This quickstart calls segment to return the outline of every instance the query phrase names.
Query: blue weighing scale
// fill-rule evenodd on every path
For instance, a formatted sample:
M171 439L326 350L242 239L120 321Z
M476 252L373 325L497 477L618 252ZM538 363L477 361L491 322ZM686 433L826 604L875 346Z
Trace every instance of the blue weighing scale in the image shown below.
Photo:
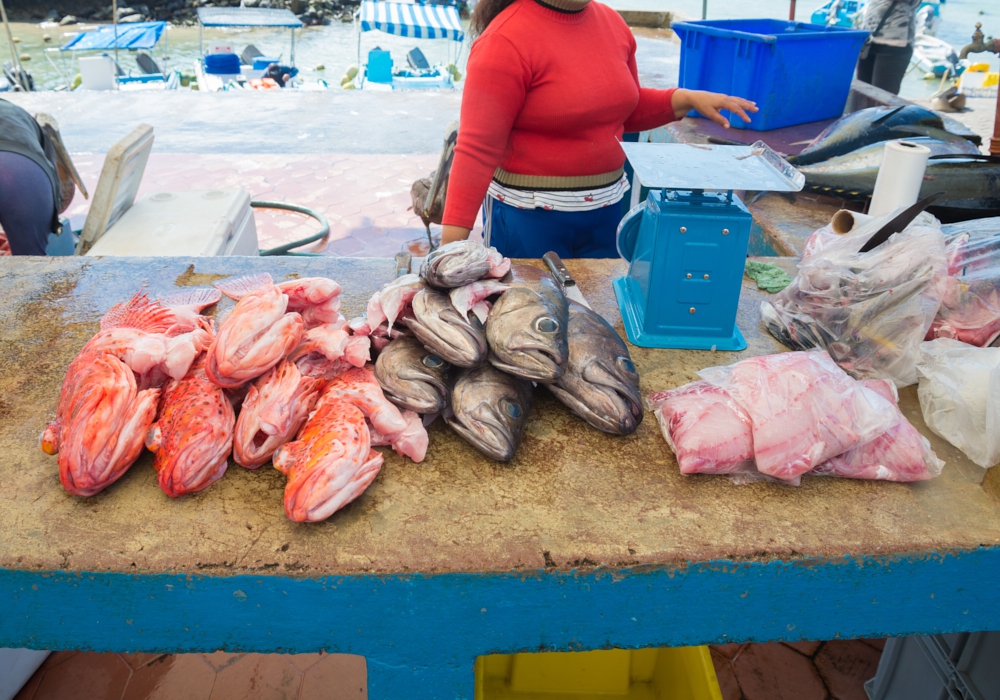
M618 251L630 265L628 275L613 282L629 341L640 347L738 351L748 347L735 323L753 217L733 190L800 191L805 177L761 141L749 146L654 143L621 143L634 172L633 188L649 188L648 197L625 216L618 228Z

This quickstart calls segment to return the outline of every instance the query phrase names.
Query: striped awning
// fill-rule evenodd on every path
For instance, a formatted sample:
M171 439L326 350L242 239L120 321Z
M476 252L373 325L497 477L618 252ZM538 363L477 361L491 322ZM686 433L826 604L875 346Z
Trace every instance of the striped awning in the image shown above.
M458 11L454 6L429 4L425 5L366 0L361 3L359 12L361 31L379 30L393 35L423 39L449 39L460 42L465 38Z

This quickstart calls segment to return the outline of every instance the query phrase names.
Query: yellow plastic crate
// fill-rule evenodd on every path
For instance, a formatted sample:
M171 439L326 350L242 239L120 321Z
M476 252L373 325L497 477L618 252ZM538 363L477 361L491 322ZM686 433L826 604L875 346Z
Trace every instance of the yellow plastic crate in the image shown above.
M553 652L482 656L477 659L475 700L723 700L707 646L694 647L578 652Z

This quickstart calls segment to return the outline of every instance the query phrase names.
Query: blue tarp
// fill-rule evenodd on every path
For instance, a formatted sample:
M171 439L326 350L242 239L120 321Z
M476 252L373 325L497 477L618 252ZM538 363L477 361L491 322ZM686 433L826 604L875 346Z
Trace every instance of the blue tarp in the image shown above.
M458 11L454 6L438 5L424 5L365 0L361 3L360 14L360 23L362 31L378 30L398 36L426 39L450 39L460 42L465 38Z
M117 28L117 49L152 49L160 38L167 26L167 22L154 22L119 24ZM107 25L94 30L81 33L59 48L63 51L109 50L115 49L115 26Z
M228 26L251 27L275 27L298 28L303 26L301 22L290 10L273 8L207 7L197 9L198 20L204 27L224 27Z

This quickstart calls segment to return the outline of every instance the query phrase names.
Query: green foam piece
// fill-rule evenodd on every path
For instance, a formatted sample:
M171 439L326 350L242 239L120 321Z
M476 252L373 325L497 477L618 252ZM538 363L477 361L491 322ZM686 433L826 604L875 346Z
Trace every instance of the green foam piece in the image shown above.
M775 264L756 261L752 260L747 260L745 267L746 275L757 283L758 288L773 293L779 292L785 288L791 283L792 279L785 271Z

